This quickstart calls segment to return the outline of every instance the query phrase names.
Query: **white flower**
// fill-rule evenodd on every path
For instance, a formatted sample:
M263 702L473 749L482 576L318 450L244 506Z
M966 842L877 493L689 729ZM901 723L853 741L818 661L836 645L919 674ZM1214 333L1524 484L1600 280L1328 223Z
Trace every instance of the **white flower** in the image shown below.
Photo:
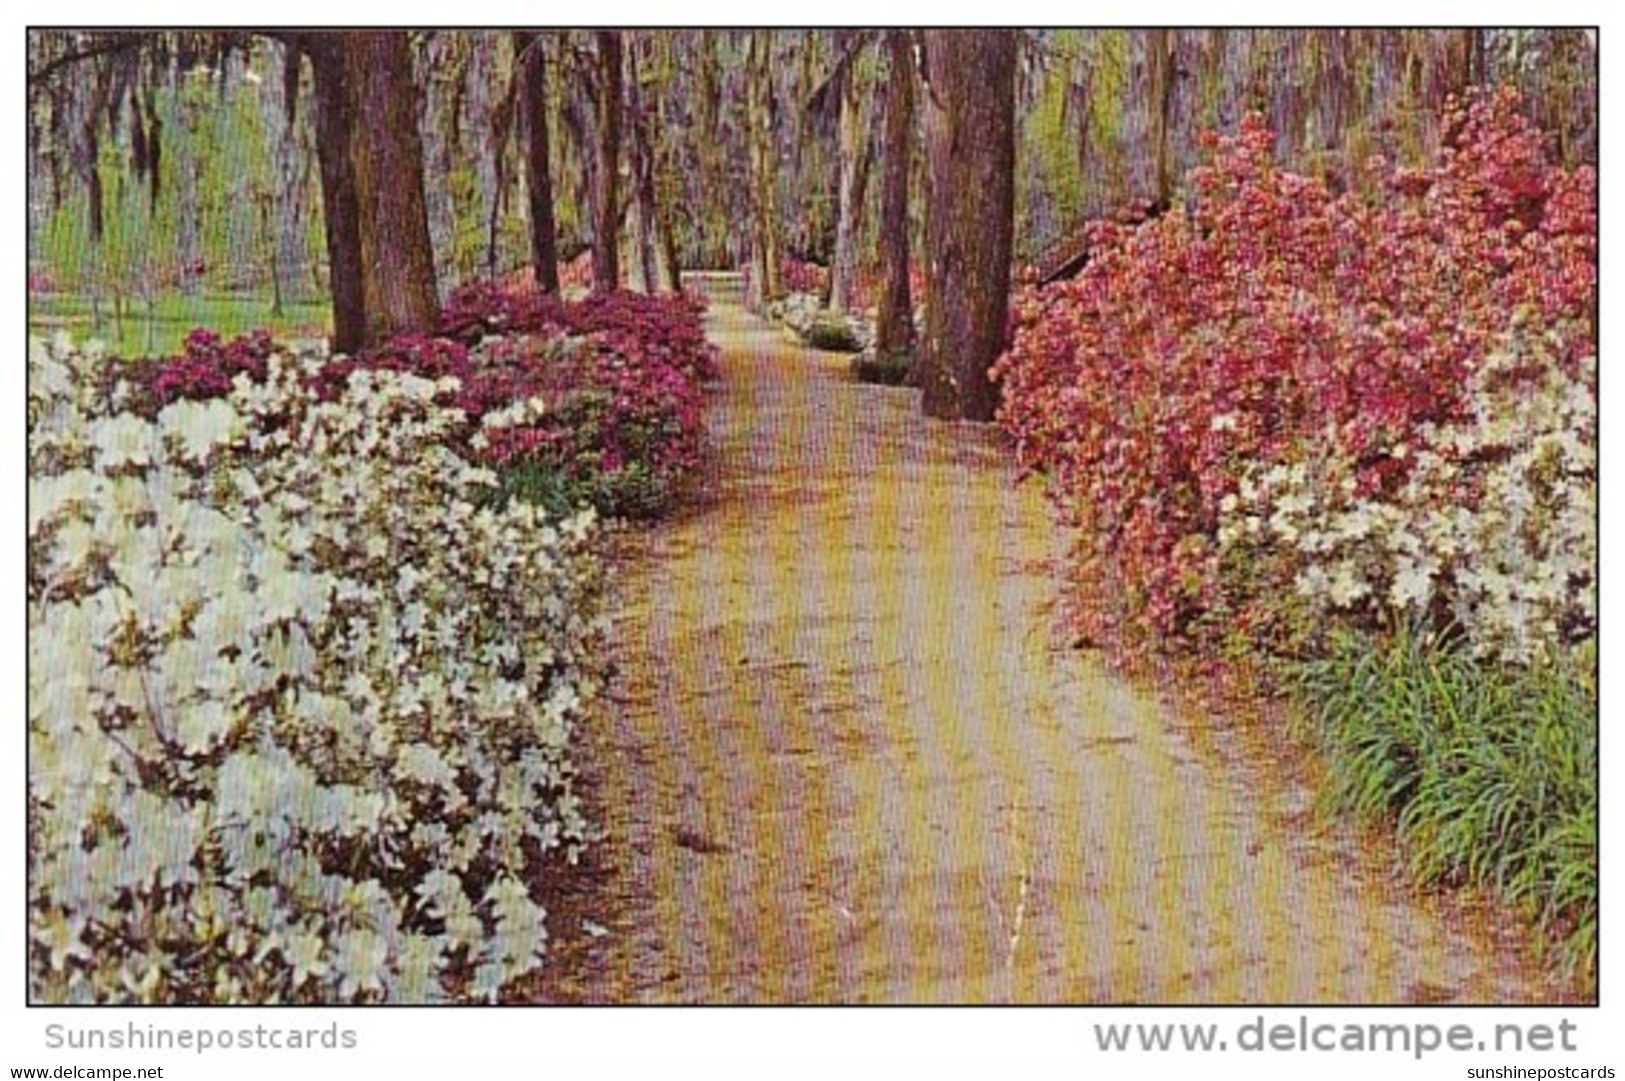
M1396 607L1405 608L1410 606L1425 607L1431 598L1433 586L1433 578L1436 568L1431 562L1425 561L1402 560L1395 574L1390 593L1391 600Z
M168 405L159 413L158 424L164 436L178 441L186 458L196 461L204 461L218 446L237 440L247 431L244 421L226 400L213 399L205 403L182 399Z
M1328 590L1332 602L1339 607L1350 607L1370 592L1370 587L1352 564L1346 561L1338 564L1332 575Z
M127 465L149 465L154 459L154 431L147 422L132 414L120 414L96 424L92 430L92 439L98 455L98 465L104 469L115 469Z

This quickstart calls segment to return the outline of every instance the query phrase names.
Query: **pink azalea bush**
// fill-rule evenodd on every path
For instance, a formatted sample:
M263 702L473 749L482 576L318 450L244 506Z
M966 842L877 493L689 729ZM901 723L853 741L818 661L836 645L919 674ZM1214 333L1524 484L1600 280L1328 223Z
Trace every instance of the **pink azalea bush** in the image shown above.
M1400 498L1422 446L1475 421L1474 375L1513 333L1543 342L1539 350L1513 350L1532 365L1557 365L1577 382L1593 349L1596 296L1596 177L1591 169L1564 170L1549 162L1542 134L1519 114L1516 93L1504 91L1449 105L1438 160L1426 170L1405 170L1374 159L1364 191L1336 195L1318 181L1282 170L1271 158L1272 135L1256 116L1227 138L1210 137L1213 159L1188 177L1188 204L1136 228L1103 222L1094 228L1092 259L1076 279L1018 295L1012 346L994 370L1005 395L999 421L1014 438L1023 467L1041 473L1064 520L1077 529L1082 629L1131 646L1190 644L1230 636L1271 644L1294 634L1282 598L1312 556L1286 544L1259 545L1246 559L1226 559L1219 535L1249 476L1311 460L1337 459L1353 498L1391 503ZM1542 370L1509 376L1543 382Z

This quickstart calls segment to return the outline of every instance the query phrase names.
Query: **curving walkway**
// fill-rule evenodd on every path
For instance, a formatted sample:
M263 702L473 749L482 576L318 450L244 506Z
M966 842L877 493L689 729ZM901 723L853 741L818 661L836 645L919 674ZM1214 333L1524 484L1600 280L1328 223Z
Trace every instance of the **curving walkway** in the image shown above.
M587 753L599 818L607 823L600 891L611 907L607 936L556 931L568 978L558 997L621 1001L758 1002L1546 1002L1561 996L1519 959L1517 940L1464 908L1411 894L1371 841L1323 827L1304 788L1252 746L1261 735L1169 709L1056 639L1054 605L1061 544L1035 486L1016 486L1008 458L986 430L922 420L913 392L850 384L843 359L799 349L739 306L733 283L712 280L711 332L723 350L723 381L711 405L718 456L714 490L701 508L641 540L620 581L613 728Z

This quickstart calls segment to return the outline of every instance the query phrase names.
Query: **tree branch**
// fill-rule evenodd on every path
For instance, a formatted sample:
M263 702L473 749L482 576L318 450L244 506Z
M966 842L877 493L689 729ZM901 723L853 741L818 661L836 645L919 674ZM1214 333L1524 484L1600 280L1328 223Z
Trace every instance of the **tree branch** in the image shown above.
M40 85L64 68L103 56L139 49L151 35L141 32L121 32L83 48L65 53L46 63L37 70L28 72L27 83L31 87Z

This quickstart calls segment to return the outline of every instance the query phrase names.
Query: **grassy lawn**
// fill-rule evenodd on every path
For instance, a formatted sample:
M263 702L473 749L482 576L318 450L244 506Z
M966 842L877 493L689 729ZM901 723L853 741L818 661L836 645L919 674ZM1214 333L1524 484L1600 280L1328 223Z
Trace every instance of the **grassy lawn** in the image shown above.
M188 331L201 326L228 337L264 327L279 337L316 336L330 332L330 306L325 302L285 304L281 314L273 318L270 294L162 293L150 313L141 300L126 301L122 325L114 318L112 304L104 299L100 306L101 326L95 326L90 297L80 294L58 293L31 296L29 307L29 330L49 335L65 328L77 342L100 337L116 355L129 356L177 354Z

